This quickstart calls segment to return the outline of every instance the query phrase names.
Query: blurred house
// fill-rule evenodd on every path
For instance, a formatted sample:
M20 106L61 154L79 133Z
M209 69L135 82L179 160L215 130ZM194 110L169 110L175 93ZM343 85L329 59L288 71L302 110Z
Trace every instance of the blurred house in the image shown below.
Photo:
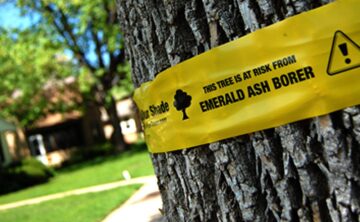
M96 144L101 143L110 138L113 132L113 128L104 107L100 108L94 104L86 104L87 108L85 113L71 109L61 112L48 112L46 116L37 120L32 126L26 129L26 134L31 154L41 160L44 164L51 165L58 165L71 157L72 153L80 149L86 153L86 148ZM50 104L61 104L66 107L75 107L77 103L80 107L83 103L81 94L78 90L75 79L70 77L61 82L58 81L50 82L45 86L43 95ZM141 124L136 112L134 103L130 96L117 102L117 109L124 138L127 143L132 143L138 140L141 129Z
M12 124L1 120L0 125L1 144L0 163L7 164L14 160L30 155L35 157L47 165L59 165L64 161L70 158L75 152L79 153L78 151L86 153L88 148L96 144L102 143L109 139L114 131L104 107L88 102L86 104L86 112L78 111L84 106L84 102L75 78L71 77L61 80L50 80L43 86L43 91L34 96L33 100L45 98L47 106L44 110L45 116L38 119L29 126L25 126L24 134ZM137 114L134 102L131 97L127 97L117 102L116 106L120 121L120 124L124 138L127 143L132 143L138 140L142 130L140 119Z
M33 124L33 126L25 131L29 146L31 155L34 156L46 165L60 165L65 160L69 159L74 151L79 147L87 145L84 139L84 128L86 127L85 120L79 112L62 113L49 114L45 117L40 119ZM91 142L95 142L98 137L94 134L95 141ZM92 126L94 131L96 131L96 127Z
M31 155L27 146L25 136L21 129L17 127L13 124L2 119L0 119L0 165L3 166L27 156Z

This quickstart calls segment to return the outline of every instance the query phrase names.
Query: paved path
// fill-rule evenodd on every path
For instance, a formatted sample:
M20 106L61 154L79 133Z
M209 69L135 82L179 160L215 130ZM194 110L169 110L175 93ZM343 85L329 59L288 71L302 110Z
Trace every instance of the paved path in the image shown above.
M79 195L89 193L99 192L108 190L113 189L119 187L135 184L146 184L150 183L151 184L155 182L155 186L156 184L156 177L154 176L148 176L146 177L141 177L123 181L115 182L99 185L84 188L73 190L68 191L34 198L20 201L2 205L0 205L0 210L4 210L23 206L28 205L35 204L51 200L65 197L75 195ZM157 190L157 185L155 189L153 186L153 189Z
M162 203L156 180L155 176L152 181L151 179L143 186L129 199L121 206L108 215L103 221L104 222L157 222L161 222L165 221L165 220L160 213L159 209L163 208L162 207Z

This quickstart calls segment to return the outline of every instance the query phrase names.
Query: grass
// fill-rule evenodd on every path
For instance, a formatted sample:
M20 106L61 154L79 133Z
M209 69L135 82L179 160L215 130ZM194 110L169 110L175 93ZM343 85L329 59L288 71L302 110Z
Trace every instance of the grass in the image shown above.
M77 222L95 222L100 221L114 209L130 197L141 185L133 185L97 193L92 193L76 196L72 196L46 202L34 205L32 205L1 211L0 214L1 222L62 222L66 221Z
M20 191L1 196L0 197L0 204L3 204L31 198L71 190L96 185L122 180L123 178L122 173L124 170L128 170L132 177L137 177L149 175L153 175L154 173L150 158L148 152L144 146L146 145L138 145L130 150L118 155L105 157L101 157L65 168L58 171L56 176L47 183L28 188Z

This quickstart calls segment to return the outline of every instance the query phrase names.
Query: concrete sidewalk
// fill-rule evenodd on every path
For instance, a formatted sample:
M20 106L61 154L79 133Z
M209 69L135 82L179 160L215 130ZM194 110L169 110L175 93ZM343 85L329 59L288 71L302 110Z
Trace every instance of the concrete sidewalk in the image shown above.
M141 177L128 180L121 181L94 186L78 189L68 191L44 196L34 198L20 201L2 205L0 205L0 211L3 210L29 205L35 204L55 199L57 199L69 196L75 195L79 195L89 193L99 192L108 190L113 189L119 187L135 184L151 184L155 182L155 186L156 184L156 177L154 176L148 176L146 177ZM156 191L157 189L157 185L156 188L152 188Z
M163 208L162 207L162 202L160 194L158 189L157 182L154 176L153 179L148 181L129 199L121 206L108 215L102 222L135 222L165 222L166 220L162 216L159 209Z

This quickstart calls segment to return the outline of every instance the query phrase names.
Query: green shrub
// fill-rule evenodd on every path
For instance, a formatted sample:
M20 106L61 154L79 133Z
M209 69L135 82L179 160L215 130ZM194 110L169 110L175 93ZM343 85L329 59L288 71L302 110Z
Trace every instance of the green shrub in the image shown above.
M21 161L13 163L9 166L0 170L0 194L4 194L25 188L31 186L38 184L47 182L51 177L55 176L55 172L51 169L43 164L39 161L34 158L27 158Z

